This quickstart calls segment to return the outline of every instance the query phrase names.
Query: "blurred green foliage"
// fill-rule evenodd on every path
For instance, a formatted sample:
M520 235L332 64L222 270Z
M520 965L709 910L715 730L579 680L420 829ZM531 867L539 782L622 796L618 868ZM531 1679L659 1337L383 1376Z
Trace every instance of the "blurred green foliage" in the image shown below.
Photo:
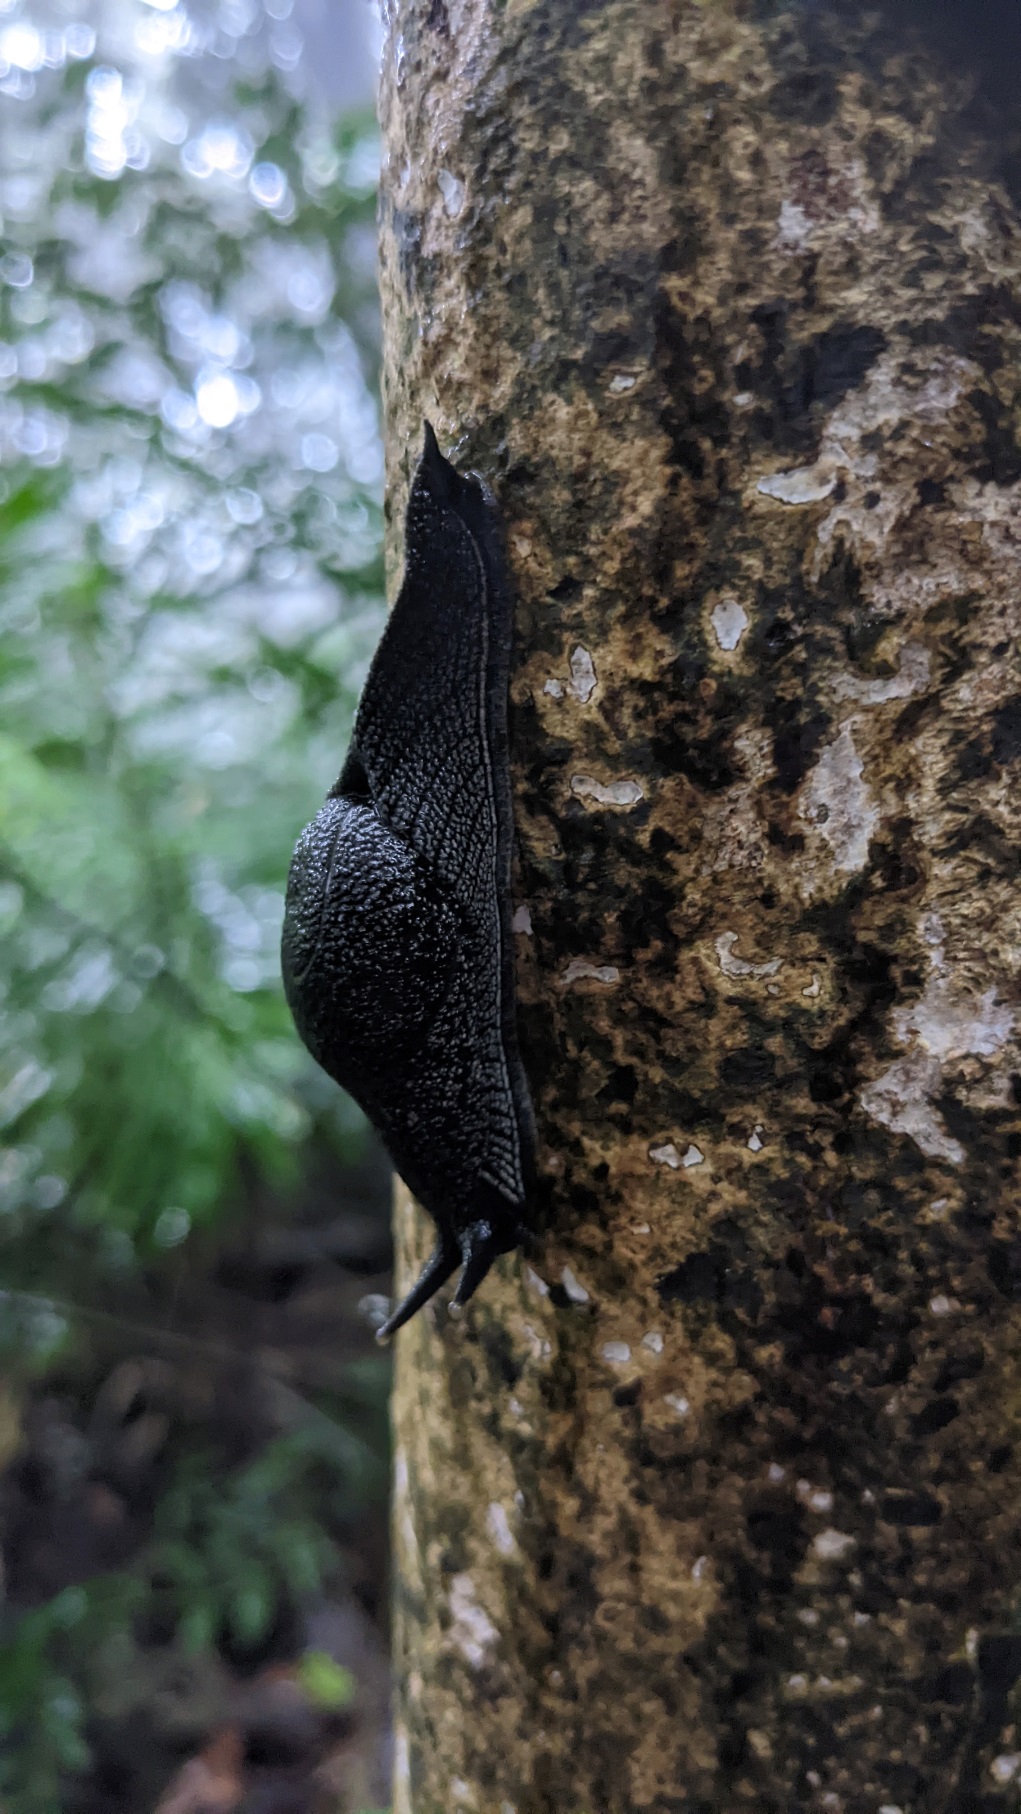
M381 621L380 516L381 460L375 396L373 229L375 134L364 120L328 132L293 96L269 60L210 101L187 58L148 51L114 33L112 44L32 73L33 91L11 104L0 153L8 248L0 262L0 1258L4 1283L53 1281L65 1253L79 1278L83 1249L114 1269L178 1243L228 1202L247 1159L261 1176L286 1179L313 1128L350 1142L359 1118L312 1066L294 1037L278 984L277 951L288 850L337 772L354 700ZM143 42L173 15L130 8Z
M338 771L355 700L382 621L381 500L373 225L377 147L370 121L326 122L301 94L292 40L250 0L213 0L205 7L0 2L0 194L4 236L0 262L0 1351L6 1364L44 1368L67 1336L67 1305L176 1247L242 1199L245 1181L295 1182L312 1140L351 1157L365 1134L359 1114L312 1065L293 1032L279 986L277 953L289 848ZM84 1768L89 1659L126 1642L142 1613L168 1605L183 1645L257 1641L282 1604L308 1600L332 1567L319 1513L331 1497L380 1496L378 1457L341 1427L328 1454L307 1437L284 1438L224 1480L199 1453L184 1459L157 1509L151 1541L129 1569L84 1583L0 1625L0 1784L9 1814L45 1814L61 1806L61 1778Z

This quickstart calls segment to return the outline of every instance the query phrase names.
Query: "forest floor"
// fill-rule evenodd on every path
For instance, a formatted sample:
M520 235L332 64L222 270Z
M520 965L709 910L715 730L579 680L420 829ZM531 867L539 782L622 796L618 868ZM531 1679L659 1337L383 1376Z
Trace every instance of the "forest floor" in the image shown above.
M365 1299L389 1291L389 1178L375 1154L358 1170L318 1182L297 1218L282 1226L267 1202L215 1240L189 1242L171 1266L79 1311L58 1361L27 1389L0 1389L0 1633L21 1630L44 1608L65 1606L81 1624L77 1652L56 1634L55 1653L80 1698L86 1755L59 1776L60 1814L346 1814L383 1807L389 1799L389 1681L387 1652L386 1361L375 1344ZM29 1756L21 1798L11 1796L11 1811L47 1805L31 1775L35 1711L16 1738ZM117 1584L127 1611L99 1617L96 1587Z

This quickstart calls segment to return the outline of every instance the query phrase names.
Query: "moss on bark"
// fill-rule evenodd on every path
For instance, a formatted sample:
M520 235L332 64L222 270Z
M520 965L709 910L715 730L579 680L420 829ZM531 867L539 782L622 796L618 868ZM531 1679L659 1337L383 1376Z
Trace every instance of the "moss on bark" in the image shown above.
M530 1257L505 1259L461 1323L431 1309L399 1337L395 1402L399 1732L395 1814L686 1814L793 1808L971 1814L1017 1805L1015 1699L1021 1671L1021 1235L1018 1228L1021 675L1017 659L1021 474L1021 243L1009 131L992 132L1000 91L913 34L914 9L794 8L726 0L396 0L384 59L382 236L387 428L395 524L426 415L455 459L485 471L502 502L520 601L513 715L524 931L518 935L523 1044L540 1120L549 1231ZM430 1233L407 1203L397 1219L405 1276L425 1257Z

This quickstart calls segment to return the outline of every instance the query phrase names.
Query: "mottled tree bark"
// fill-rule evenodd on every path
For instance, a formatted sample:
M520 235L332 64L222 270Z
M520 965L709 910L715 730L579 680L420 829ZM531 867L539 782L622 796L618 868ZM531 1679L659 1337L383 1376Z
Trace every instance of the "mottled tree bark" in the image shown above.
M452 458L485 471L503 505L519 600L513 699L523 1048L538 1108L548 1231L531 1255L504 1259L460 1323L431 1308L397 1342L396 1621L400 1701L395 1814L703 1814L800 1809L976 1814L1018 1805L1021 1671L1021 1263L1015 1168L1021 1140L1018 992L1021 256L1012 93L968 51L968 9L711 0L392 0L384 68L383 294L394 568L407 478L428 415ZM431 1233L408 1203L397 1214L403 1280L425 1257ZM952 36L939 45L913 35L931 11ZM1018 48L990 30L999 62Z

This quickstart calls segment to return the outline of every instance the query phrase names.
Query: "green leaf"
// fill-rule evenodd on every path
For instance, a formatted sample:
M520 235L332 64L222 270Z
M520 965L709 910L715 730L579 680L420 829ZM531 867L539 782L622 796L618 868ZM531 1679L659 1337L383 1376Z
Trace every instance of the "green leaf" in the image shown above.
M218 1621L216 1603L207 1599L192 1604L179 1620L177 1630L178 1639L186 1655L194 1656L212 1648L215 1638Z
M343 1711L353 1703L357 1694L357 1681L352 1672L337 1662L326 1651L305 1652L298 1666L298 1680L310 1702L324 1711L335 1712Z
M323 1574L323 1547L320 1534L304 1523L280 1524L274 1533L273 1547L289 1589L294 1598L299 1601L313 1596L321 1587Z
M253 1644L265 1635L274 1617L277 1598L271 1578L265 1569L252 1565L245 1569L242 1578L232 1583L227 1610L228 1623L235 1637L243 1644Z

